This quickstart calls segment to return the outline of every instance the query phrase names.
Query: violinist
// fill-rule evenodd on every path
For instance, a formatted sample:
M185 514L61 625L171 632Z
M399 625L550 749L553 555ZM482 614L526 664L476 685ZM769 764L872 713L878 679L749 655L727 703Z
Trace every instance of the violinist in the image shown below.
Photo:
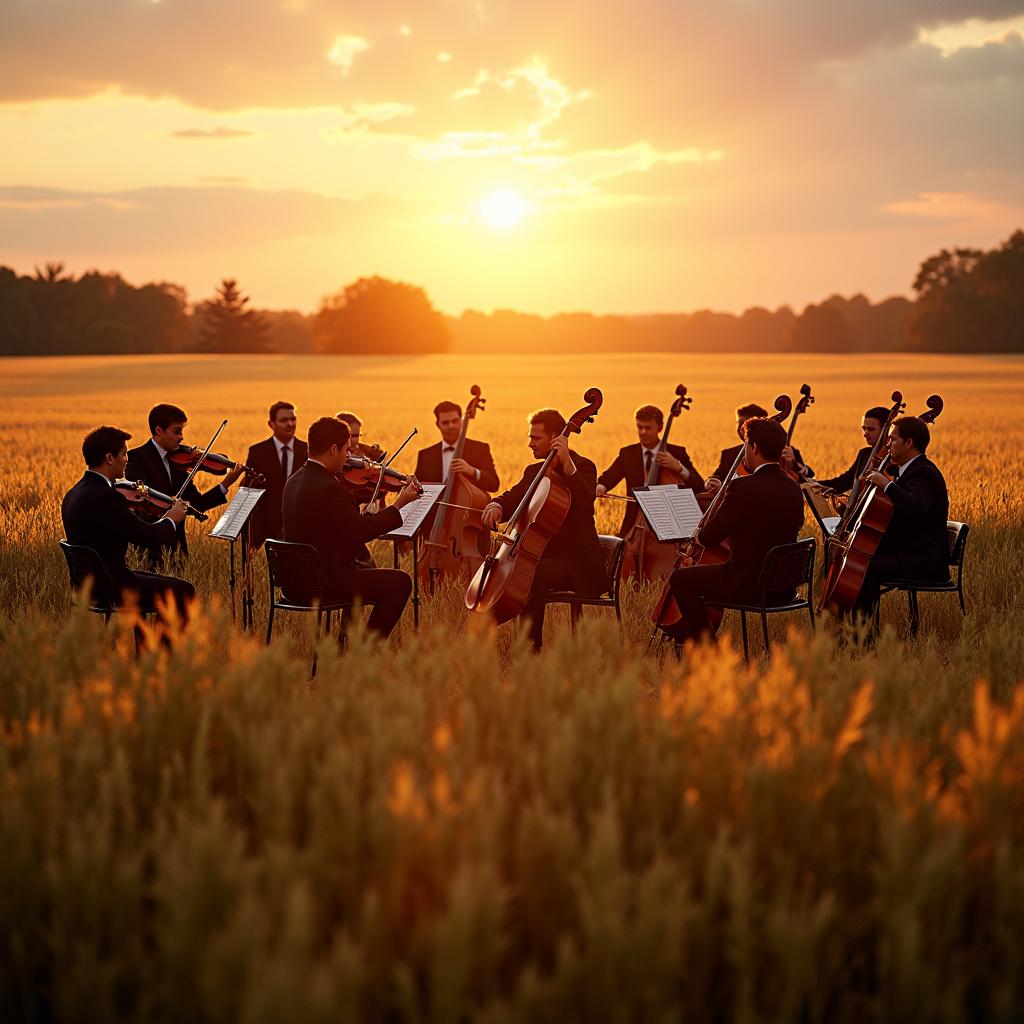
M446 481L449 472L465 474L471 482L491 494L499 488L499 480L488 444L471 438L465 438L462 458L454 458L455 449L462 427L462 408L452 401L441 401L434 409L435 423L441 435L441 441L419 451L414 475L422 481L442 483Z
M266 492L254 509L249 519L251 543L254 548L261 547L267 538L279 538L282 527L281 506L284 486L288 478L305 463L307 456L307 444L296 437L297 419L294 404L279 400L269 408L268 425L272 431L271 437L250 446L245 462L261 475L261 481L246 480L247 485L262 487Z
M866 411L862 419L861 430L866 446L859 451L850 467L845 471L834 478L813 480L813 483L827 493L844 494L850 491L854 483L864 472L873 448L889 416L889 410L883 407L874 407Z
M348 424L350 431L350 454L376 458L381 457L382 451L377 445L370 445L361 443L362 422L353 411L339 411L334 417ZM350 491L361 511L378 512L386 503L386 492L381 488L373 508L369 507L376 489L373 485L361 484L351 484L342 474L338 474L338 479L346 489ZM357 565L364 568L373 568L376 564L372 553L364 542L356 558Z
M537 566L530 593L521 616L529 623L529 636L535 650L541 649L546 598L549 591L570 589L582 595L600 595L607 586L604 556L596 531L594 516L597 471L594 464L579 453L570 451L568 439L560 435L567 425L565 419L554 408L535 411L530 417L529 446L538 464L527 466L520 481L498 496L482 510L482 522L487 528L507 520L517 507L540 468L540 464L554 450L557 455L551 471L570 492L571 504L559 531L547 544Z
M308 460L285 484L283 503L284 540L312 545L319 553L326 578L326 593L288 594L290 598L307 603L316 598L323 600L359 600L374 607L366 625L383 639L389 636L399 620L411 593L412 585L409 575L399 570L360 567L356 561L364 544L399 527L402 521L398 509L419 497L420 489L415 477L411 477L392 505L374 514L361 514L351 493L337 479L350 452L351 436L348 424L333 417L323 417L311 423L308 433Z
M877 471L867 473L865 482L879 487L893 504L892 517L867 568L855 608L858 613L873 617L879 598L881 584L887 580L904 579L941 583L949 580L949 552L947 535L948 493L944 477L936 465L925 454L930 441L930 432L926 423L917 416L904 416L894 421L889 443L889 466L894 478Z
M638 443L623 447L609 468L599 476L596 490L599 497L607 493L625 479L628 496L632 496L634 487L644 487L653 463L678 474L682 478L684 487L699 492L704 491L704 482L683 446L669 443L661 453L657 451L664 422L663 412L654 405L646 405L636 409L635 418ZM628 503L618 536L627 537L637 519L638 506L634 503Z
M721 482L727 474L741 449L745 446L741 443L722 450L719 463L714 473L707 479L705 492L701 497L706 500L710 499L721 486ZM807 479L813 477L813 470L806 465L798 449L792 447L785 443L779 461L783 468L793 471L802 478ZM736 432L743 441L743 426L747 419L768 417L768 412L761 406L752 403L736 408ZM746 474L744 469L740 475Z
M180 616L186 618L189 604L196 594L192 584L179 578L142 571L132 571L126 566L125 557L129 543L149 547L171 543L186 514L186 503L177 499L156 523L144 522L131 511L127 502L113 488L114 482L124 476L128 455L126 443L132 434L112 426L100 426L86 435L81 446L86 468L82 478L63 497L61 512L66 538L71 543L93 548L106 568L115 587L115 601L126 604L134 594L141 604L151 604L159 598L169 597L174 603Z
M743 462L748 475L733 478L720 505L695 538L705 549L729 541L729 561L721 564L694 565L675 570L670 578L670 588L681 613L681 621L664 631L679 642L710 637L714 632L706 609L717 602L753 599L757 580L766 554L771 547L795 541L803 522L803 500L799 485L784 472L780 464L786 444L786 430L774 419L757 416L746 419L740 429L744 439ZM786 601L790 595L769 595L770 600Z
M170 460L169 455L182 444L187 417L184 411L176 406L162 403L151 408L148 419L151 436L149 442L128 451L126 477L172 495L176 495L188 476L188 471ZM244 473L244 467L239 465L227 472L222 482L204 493L200 493L194 483L189 483L180 497L196 510L204 512L227 502L228 488ZM176 536L169 541L147 547L148 561L152 567L162 566L165 552L179 552L185 557L189 554L184 523L177 523Z

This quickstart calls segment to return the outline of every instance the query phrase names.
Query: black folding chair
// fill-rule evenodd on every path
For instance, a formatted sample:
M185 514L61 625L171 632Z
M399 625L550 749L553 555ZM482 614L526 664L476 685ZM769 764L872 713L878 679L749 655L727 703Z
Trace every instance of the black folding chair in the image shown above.
M354 606L352 601L323 602L318 598L312 599L312 603L301 603L290 598L289 594L306 594L323 595L326 590L326 579L318 551L311 545L270 539L264 543L267 560L269 591L269 610L266 643L271 644L275 610L305 613L316 612L316 639L318 640L324 624L323 617L326 612L326 629L330 632L333 613ZM315 642L310 675L315 678L318 656ZM277 588L281 589L281 598L277 597Z
M89 611L103 616L104 623L108 623L113 613L124 611L137 611L143 615L153 615L156 610L152 603L126 606L120 602L120 593L98 553L88 546L72 544L65 540L60 540L59 545L67 564L72 591L77 597L87 580L91 582Z
M751 603L715 603L718 608L740 611L744 658L749 663L749 646L746 617L748 613L760 615L766 653L771 652L767 616L771 614L807 610L813 631L816 627L813 593L813 571L816 548L815 538L806 538L790 544L775 546L766 553L756 587L758 601ZM774 593L796 591L803 586L807 587L805 598L795 597L792 601L781 604L769 604L769 596Z
M949 554L950 580L942 582L917 581L906 579L896 579L882 582L880 595L894 591L903 591L907 593L911 636L917 636L920 628L920 613L918 599L918 593L957 593L961 614L966 615L965 599L963 589L964 559L969 530L969 524L949 520L946 525ZM876 629L879 621L880 600L875 612Z
M607 575L607 587L601 596L593 597L582 596L573 591L552 591L546 596L545 604L564 603L569 605L572 629L574 633L584 606L599 607L609 607L614 609L617 621L621 623L621 614L619 594L621 569L625 548L625 543L622 537L608 535L598 535L605 559L605 568Z

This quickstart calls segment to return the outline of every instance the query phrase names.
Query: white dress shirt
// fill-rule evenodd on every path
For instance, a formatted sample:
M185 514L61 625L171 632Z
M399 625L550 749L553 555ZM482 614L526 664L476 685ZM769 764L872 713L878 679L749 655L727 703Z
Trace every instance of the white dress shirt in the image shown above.
M272 438L274 442L277 456L278 465L281 465L281 453L284 448L288 448L289 452L289 457L288 470L289 478L295 471L295 454L294 441L287 444L280 441L275 434Z
M442 441L442 481L446 481L447 479L451 463L455 456L455 445L449 445ZM474 469L474 479L480 481L481 471L478 469Z

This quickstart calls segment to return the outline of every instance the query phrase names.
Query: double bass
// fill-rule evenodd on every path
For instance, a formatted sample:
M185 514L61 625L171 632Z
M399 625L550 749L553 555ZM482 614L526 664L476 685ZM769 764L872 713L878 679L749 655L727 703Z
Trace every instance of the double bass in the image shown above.
M787 432L786 444L791 447L793 436L798 419L802 414L806 413L809 405L814 403L815 399L811 396L811 386L805 383L801 386L800 391L801 398L797 402ZM784 468L784 472L800 484L802 478L795 470Z
M621 578L625 580L635 573L640 580L663 579L672 571L675 561L676 545L670 542L660 542L650 536L650 531L642 515L639 515L626 540L621 573ZM673 421L692 404L692 397L688 397L686 385L679 384L675 391L676 397L673 402L659 442L653 452L654 456L644 481L643 487L684 483L680 473L657 464L657 455L666 451Z
M462 575L476 568L490 549L490 531L481 525L480 512L491 501L489 493L462 474L449 471L430 532L425 544L425 556L419 563L420 576L429 583L431 591L439 578ZM485 411L486 398L481 397L481 388L474 384L471 388L471 398L466 406L452 460L462 459L470 421L474 419L478 411Z
M679 543L674 569L692 565L707 565L722 564L728 561L730 554L727 542L711 547L704 547L696 540L702 527L711 519L724 499L727 486L743 465L745 445L740 449L724 479L701 518L691 538ZM669 580L667 580L651 615L654 625L651 640L656 636L657 630L677 624L681 618L681 612L671 592ZM793 404L789 395L780 395L775 399L774 407L778 412L770 418L781 424L790 414ZM722 610L712 606L707 609L709 619L713 628L717 628L723 614Z
M550 471L557 455L553 449L546 457L517 507L507 521L504 533L498 535L498 550L489 552L471 580L465 596L466 607L472 611L489 613L497 625L509 621L521 612L528 599L538 564L548 543L559 531L571 505L571 493ZM585 405L568 420L560 436L564 437L581 432L583 424L593 421L603 402L602 391L591 387L584 395Z

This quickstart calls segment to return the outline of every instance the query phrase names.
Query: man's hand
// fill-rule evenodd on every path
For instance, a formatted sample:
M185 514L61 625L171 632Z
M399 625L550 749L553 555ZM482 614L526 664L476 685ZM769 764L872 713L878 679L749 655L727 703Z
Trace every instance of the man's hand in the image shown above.
M502 511L501 505L496 502L491 502L482 509L481 519L484 526L489 528L494 526L501 521Z
M552 441L551 448L556 454L557 460L562 470L566 475L570 475L575 472L575 466L572 461L567 438L561 435L557 435Z
M880 472L874 471L866 474L864 478L867 483L874 485L884 490L887 485L892 482L891 478Z
M245 471L244 465L236 464L236 466L226 474L222 482L222 486L226 489L236 482L242 475Z
M605 494L608 493L607 489L604 485L600 483L596 485L596 496L600 497Z
M187 504L180 499L175 498L170 507L165 513L163 518L168 519L177 525L184 521L186 516Z
M450 472L468 476L475 477L476 471L474 467L470 465L467 461L461 458L454 458L450 465Z
M404 488L397 496L394 503L396 507L400 508L418 499L421 495L421 488L419 483L414 475L410 475Z
M685 480L689 478L690 474L681 461L665 450L655 455L655 461L659 466L667 469L680 475Z
M705 493L714 494L721 488L722 484L720 480L716 477L711 477L706 481L705 488Z

